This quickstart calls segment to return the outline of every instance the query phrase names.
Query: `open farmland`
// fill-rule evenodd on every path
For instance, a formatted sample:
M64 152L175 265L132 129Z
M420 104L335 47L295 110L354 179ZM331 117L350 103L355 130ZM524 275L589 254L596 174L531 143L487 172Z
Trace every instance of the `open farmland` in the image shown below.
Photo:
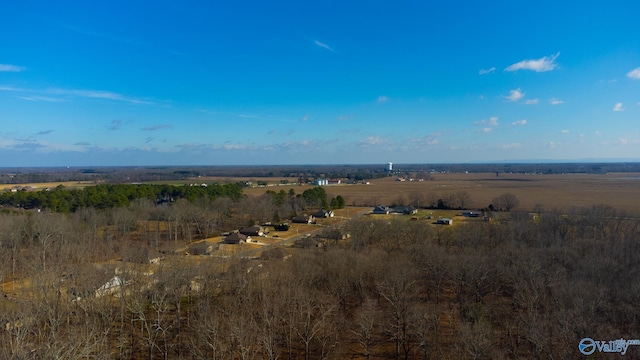
M62 182L53 182L33 183L11 184L0 184L0 191L8 190L13 188L22 189L29 189L35 191L39 191L47 189L51 189L55 188L59 186L63 186L69 189L74 189L83 188L88 186L92 186L96 184L96 182L76 181L64 181Z
M640 215L640 210L636 195L640 189L640 173L582 174L563 174L551 175L517 174L473 173L440 173L432 175L432 180L418 181L397 181L395 177L371 180L369 184L345 184L325 186L329 197L340 195L345 198L347 205L372 206L378 204L411 203L418 196L426 197L430 194L435 194L439 197L463 191L469 192L471 203L470 208L482 208L488 206L495 197L506 192L514 193L520 202L516 210L530 210L540 204L546 209L567 209L571 207L586 207L598 204L605 204L635 215ZM288 185L274 187L245 189L245 193L251 195L262 195L267 190L294 189L297 194L313 186Z

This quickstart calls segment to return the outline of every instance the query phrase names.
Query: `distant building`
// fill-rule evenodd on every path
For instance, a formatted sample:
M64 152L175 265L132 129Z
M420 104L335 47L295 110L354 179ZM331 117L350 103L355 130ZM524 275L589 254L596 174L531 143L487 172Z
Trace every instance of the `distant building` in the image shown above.
M393 166L392 162L388 162L387 166L387 170L388 172L392 172L393 170Z
M480 213L479 212L469 211L465 211L461 214L466 217L479 217L480 215Z
M437 224L449 225L452 225L452 219L448 218L441 218L436 221Z
M396 206L389 209L390 213L400 214L407 215L413 215L417 213L417 209L415 207L411 206Z
M244 235L251 236L262 236L267 232L266 229L260 226L255 225L250 227L244 228L239 230L239 233Z
M300 223L309 224L313 222L314 220L314 216L312 215L304 215L302 216L296 216L292 218L292 222L295 223Z
M328 179L317 179L314 181L314 185L319 186L323 186L328 185Z
M313 214L314 217L317 218L327 218L334 217L334 212L331 210L325 210L323 209Z
M372 211L373 214L389 214L390 210L389 207L388 207L384 205L377 205Z
M226 244L243 244L251 241L251 237L249 236L238 233L233 233L229 235L222 241Z
M215 248L214 244L204 241L199 243L194 244L188 249L188 253L192 255L211 255L215 249Z

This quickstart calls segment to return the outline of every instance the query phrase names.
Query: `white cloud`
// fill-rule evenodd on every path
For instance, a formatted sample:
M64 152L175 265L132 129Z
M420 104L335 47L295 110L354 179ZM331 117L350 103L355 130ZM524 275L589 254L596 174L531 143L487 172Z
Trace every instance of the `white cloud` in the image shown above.
M531 59L523 60L517 63L511 65L506 68L505 71L532 70L538 72L543 72L550 71L556 68L558 66L555 62L560 53L559 52L553 55L543 57L539 59Z
M613 108L613 111L619 112L624 110L623 105L621 102L619 102L615 104Z
M522 119L522 120L515 121L510 124L513 126L521 126L527 124L527 120L526 119Z
M539 103L539 99L535 98L537 99L529 99L525 101L525 104L530 105L534 105Z
M488 69L482 69L479 71L479 75L483 75L495 72L496 68L494 67L492 67Z
M636 80L640 80L640 67L636 68L627 73L626 76L632 79Z
M319 47L323 48L332 52L334 52L334 50L328 45L317 40L314 40L315 45Z
M27 90L26 89L18 88L10 86L0 86L0 91L5 91L22 92L27 92Z
M378 103L383 103L388 101L389 100L387 96L382 95L378 97L377 100Z
M492 131L494 129L489 127L486 127L476 130L476 132L483 133L488 133Z
M524 97L525 94L521 92L521 90L519 87L518 89L512 90L510 91L509 95L505 97L507 100L512 101L514 102L519 100Z
M520 143L511 143L509 144L504 144L500 147L503 149L507 149L520 148L522 147L522 144Z
M491 117L488 119L484 119L480 121L476 121L474 124L478 126L488 126L493 127L498 126L498 117Z
M599 131L595 131L594 134L594 135L599 136L601 136L603 133L602 132L598 130Z
M550 101L551 106L552 105L556 105L563 104L564 102L564 101L554 98L553 97Z
M564 129L560 131L562 132L560 133L565 134L569 134L570 132L570 130Z
M0 64L0 72L20 72L25 70L26 69L25 67L8 64Z
M301 119L301 121L306 122L309 118L309 114L305 114Z
M19 96L18 98L29 101L38 102L38 101L53 102L65 102L66 100L58 98L47 97L43 96Z
M135 104L153 104L153 102L125 96L124 95L108 91L98 90L86 90L64 89L49 89L46 93L61 95L69 95L90 98L113 100L127 102Z
M359 143L360 146L371 146L380 145L388 143L388 141L386 138L382 138L377 136L371 136L361 140Z

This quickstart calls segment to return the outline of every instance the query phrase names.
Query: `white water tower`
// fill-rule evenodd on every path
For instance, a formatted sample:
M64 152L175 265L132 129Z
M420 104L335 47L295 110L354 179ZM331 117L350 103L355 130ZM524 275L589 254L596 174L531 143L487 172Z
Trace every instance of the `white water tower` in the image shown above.
M388 169L387 167L388 172L392 172L393 170L393 166L392 162L388 162Z

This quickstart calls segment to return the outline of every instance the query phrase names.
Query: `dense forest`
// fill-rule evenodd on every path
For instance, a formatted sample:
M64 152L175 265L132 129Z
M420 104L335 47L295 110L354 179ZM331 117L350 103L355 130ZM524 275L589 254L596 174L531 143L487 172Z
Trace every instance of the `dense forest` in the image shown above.
M13 192L6 191L0 194L0 206L7 206L26 209L38 209L42 208L55 212L74 212L83 208L90 208L103 209L107 208L129 206L132 200L143 199L154 201L159 203L170 202L180 199L186 199L192 202L201 199L214 200L219 197L227 197L233 200L241 198L243 185L239 183L219 185L215 184L191 186L187 185L183 186L143 184L101 184L80 189L67 189L62 186L42 191L28 191L23 189Z
M238 196L233 186L225 192L182 197L162 205L153 197L124 195L121 206L80 206L69 212L14 210L0 213L0 277L6 280L0 300L0 358L7 359L382 359L572 359L580 356L577 345L582 338L605 339L634 338L640 329L639 286L635 279L640 269L640 221L603 204L587 208L537 210L535 218L526 213L502 212L495 221L471 221L449 226L435 226L425 221L410 221L405 217L379 218L368 214L320 232L317 239L323 246L276 247L257 258L192 257L173 251L193 241L252 223L293 216L325 205L327 200L318 188L304 195L293 192L269 192L259 197ZM159 250L165 257L149 271L149 265L107 260L123 258L123 253L142 249ZM121 191L116 186L88 192ZM633 354L640 349L630 348L626 356Z

